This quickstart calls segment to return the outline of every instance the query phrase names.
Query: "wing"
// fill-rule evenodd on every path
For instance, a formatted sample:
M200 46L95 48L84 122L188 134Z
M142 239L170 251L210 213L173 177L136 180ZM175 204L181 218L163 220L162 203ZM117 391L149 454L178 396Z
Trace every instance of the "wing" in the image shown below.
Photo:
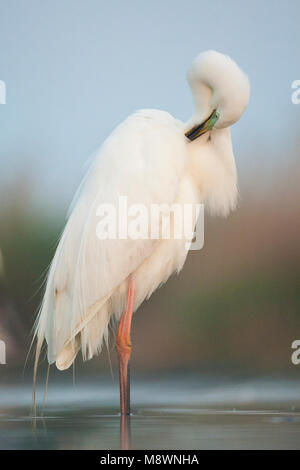
M119 208L121 196L123 203L125 196L128 208L133 204L142 204L149 208L150 204L171 204L175 200L180 180L187 163L186 142L182 125L167 113L159 111L145 110L134 114L121 124L104 143L98 152L77 194L50 268L43 303L40 311L36 330L39 344L45 337L48 347L48 360L51 364L62 354L59 362L66 365L65 356L73 357L69 350L76 351L81 347L85 356L89 339L79 334L98 314L97 333L102 342L101 335L105 336L109 319L108 310L104 308L113 291L149 256L158 240L145 239L117 238L99 239L99 215L103 208Z

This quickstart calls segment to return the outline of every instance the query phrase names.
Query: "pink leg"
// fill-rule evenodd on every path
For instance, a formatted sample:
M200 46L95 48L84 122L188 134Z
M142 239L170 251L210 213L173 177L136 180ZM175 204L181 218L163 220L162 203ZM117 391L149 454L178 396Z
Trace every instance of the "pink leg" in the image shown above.
M121 318L118 329L116 339L116 346L118 354L119 364L120 390L120 407L121 415L130 415L130 389L129 368L129 364L131 352L131 341L130 337L132 316L135 294L135 282L131 277L129 281L126 309Z

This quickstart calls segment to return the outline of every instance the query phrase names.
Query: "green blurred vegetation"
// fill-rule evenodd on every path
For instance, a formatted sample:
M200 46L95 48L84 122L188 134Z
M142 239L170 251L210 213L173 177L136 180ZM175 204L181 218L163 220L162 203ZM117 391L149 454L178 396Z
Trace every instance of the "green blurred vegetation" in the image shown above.
M209 351L209 356L204 352L206 359L213 366L229 365L255 372L267 369L283 371L294 367L289 365L290 345L300 332L300 281L298 272L289 273L283 272L275 274L271 272L253 272L234 279L227 279L217 286L209 286L199 292L193 292L174 310L180 319L183 307L188 314L188 320L182 323L183 333L191 341L199 344L201 350L204 343ZM199 358L201 363L201 351L199 351Z
M56 220L51 220L44 214L32 212L24 205L24 201L12 201L0 215L0 246L3 256L3 267L4 273L2 281L4 287L7 295L12 299L24 322L29 323L32 318L41 298L39 292L41 284L55 250L56 242L62 227L62 221Z

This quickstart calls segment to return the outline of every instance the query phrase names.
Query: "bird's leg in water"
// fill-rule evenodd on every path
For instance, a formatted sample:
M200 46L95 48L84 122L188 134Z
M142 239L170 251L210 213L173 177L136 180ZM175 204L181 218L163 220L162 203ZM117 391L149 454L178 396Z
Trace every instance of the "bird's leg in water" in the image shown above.
M131 448L131 434L130 415L128 415L122 414L120 418L120 446L121 450L130 450Z
M118 355L119 363L120 391L120 405L121 415L130 415L130 388L129 365L131 350L131 341L130 336L132 315L135 295L135 282L131 277L129 281L126 309L121 318L118 329L116 339L116 346Z

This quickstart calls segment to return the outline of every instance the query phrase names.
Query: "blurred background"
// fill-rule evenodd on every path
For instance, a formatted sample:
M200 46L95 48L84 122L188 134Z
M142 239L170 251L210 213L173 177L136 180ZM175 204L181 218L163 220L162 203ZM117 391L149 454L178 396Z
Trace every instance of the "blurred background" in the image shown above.
M64 223L68 206L84 172L85 162L117 124L136 109L149 107L166 110L185 122L192 113L192 100L185 75L192 60L201 51L214 48L231 56L249 76L252 90L250 105L242 119L233 127L232 134L240 184L240 202L238 210L225 220L206 217L204 249L190 253L186 265L178 277L174 277L145 303L134 318L132 370L136 373L166 374L175 371L195 371L205 373L299 376L300 367L291 363L291 341L300 338L300 149L300 106L292 103L292 82L300 78L300 1L229 1L170 0L136 1L68 0L41 2L37 0L0 0L0 79L6 83L6 104L0 104L0 337L7 345L7 365L0 365L1 380L20 379L31 338L30 333L41 298L43 280ZM109 377L108 353L85 364L84 374L101 370ZM112 337L110 354L116 371ZM26 369L32 371L32 356ZM76 364L82 368L80 357Z

